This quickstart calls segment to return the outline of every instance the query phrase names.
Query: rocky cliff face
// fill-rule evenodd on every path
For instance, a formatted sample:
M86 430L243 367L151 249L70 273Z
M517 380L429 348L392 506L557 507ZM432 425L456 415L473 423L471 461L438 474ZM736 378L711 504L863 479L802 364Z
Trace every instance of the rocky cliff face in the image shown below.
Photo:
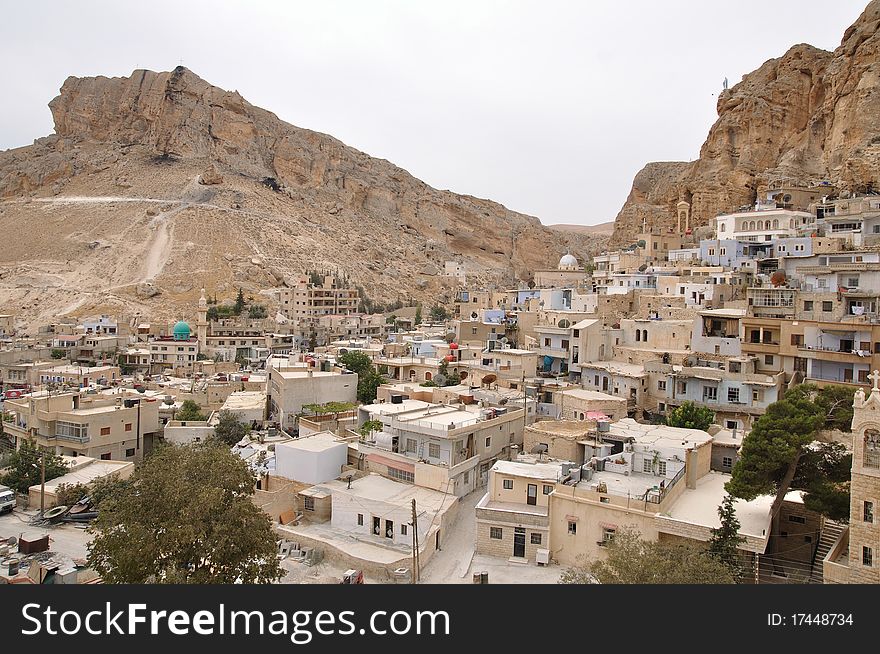
M446 260L463 261L467 270L486 283L514 284L533 270L553 265L567 248L584 258L599 247L598 239L552 232L535 219L490 201L433 189L394 164L366 155L329 136L296 127L179 67L171 72L136 71L130 78L69 78L50 105L57 132L27 147L0 153L0 222L22 236L19 242L0 245L0 307L19 313L49 317L55 312L105 310L188 315L201 285L223 297L241 286L254 293L310 269L337 271L364 288L371 301L385 303L413 298L431 305L449 299L454 282L439 275Z
M675 204L684 199L692 204L692 225L705 225L718 214L755 202L757 193L773 181L782 180L802 184L827 180L840 190L859 191L880 187L880 0L873 0L854 24L845 32L841 45L832 54L805 44L795 45L779 58L770 60L718 97L718 117L701 149L698 161L648 164L637 176L632 190L616 220L613 244L631 243L646 218L648 225L666 228L676 226Z

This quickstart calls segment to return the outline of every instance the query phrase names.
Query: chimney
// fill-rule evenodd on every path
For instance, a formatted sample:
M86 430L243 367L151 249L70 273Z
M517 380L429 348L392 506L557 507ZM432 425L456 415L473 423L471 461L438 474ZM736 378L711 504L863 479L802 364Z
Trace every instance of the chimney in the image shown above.
M686 488L691 489L696 489L697 485L697 452L696 448L686 450L685 460L686 464Z

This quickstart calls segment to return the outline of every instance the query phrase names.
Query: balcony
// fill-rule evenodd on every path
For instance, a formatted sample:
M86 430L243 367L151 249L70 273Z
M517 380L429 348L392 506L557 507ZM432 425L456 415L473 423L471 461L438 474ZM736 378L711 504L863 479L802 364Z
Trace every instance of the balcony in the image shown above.
M568 360L569 358L569 350L562 348L546 347L540 346L536 351L539 356L549 356L553 358Z

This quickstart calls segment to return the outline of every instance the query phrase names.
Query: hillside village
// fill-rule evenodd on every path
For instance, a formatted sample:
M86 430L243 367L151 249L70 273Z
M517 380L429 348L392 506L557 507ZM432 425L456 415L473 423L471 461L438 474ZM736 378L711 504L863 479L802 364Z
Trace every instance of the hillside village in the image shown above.
M348 570L363 572L369 582L556 582L566 568L602 558L620 530L636 529L646 541L707 543L721 523L718 510L749 435L769 409L802 384L841 388L853 411L851 424L815 435L820 441L840 443L851 456L849 513L833 519L805 505L805 489L783 487L780 503L768 494L734 501L745 583L880 583L876 505L880 495L880 195L839 191L826 181L802 186L781 181L764 188L753 205L732 207L709 226L694 227L688 202L678 203L674 228L645 228L629 245L582 260L570 254L531 272L530 281L512 289L474 284L465 269L449 260L442 272L455 284L454 302L405 306L383 313L367 313L357 287L331 274L313 270L289 285L270 287L222 304L211 287L172 323L125 315L66 316L33 329L23 329L14 314L0 315L3 447L8 452L28 442L64 458L70 472L20 493L12 515L0 518L0 536L17 535L23 521L42 518L59 500L64 485L129 475L164 444L207 442L231 416L242 437L227 446L249 466L257 481L251 501L271 519L287 581L335 581ZM96 581L82 558L87 539L69 508L30 527L56 543L36 567L70 581ZM673 426L682 407L708 409L709 420L702 428ZM16 565L0 570L0 579L15 583L43 579Z

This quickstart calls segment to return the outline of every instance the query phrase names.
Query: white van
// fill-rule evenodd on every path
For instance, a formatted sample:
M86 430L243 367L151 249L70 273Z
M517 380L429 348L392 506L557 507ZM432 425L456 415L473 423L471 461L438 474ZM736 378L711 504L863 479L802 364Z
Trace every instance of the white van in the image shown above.
M13 490L5 486L0 485L0 514L13 510L16 505L16 498Z

